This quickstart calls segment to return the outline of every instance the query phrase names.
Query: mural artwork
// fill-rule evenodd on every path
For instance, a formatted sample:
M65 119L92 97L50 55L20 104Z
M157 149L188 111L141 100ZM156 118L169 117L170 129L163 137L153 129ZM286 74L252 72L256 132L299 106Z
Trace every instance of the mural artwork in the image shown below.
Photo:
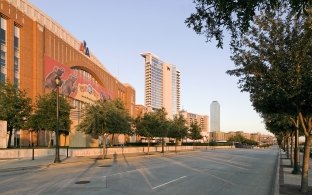
M90 103L100 99L110 99L112 98L111 94L108 90L94 82L88 79L83 77L78 71L65 66L59 63L48 57L45 57L45 87L50 89L55 90L57 86L56 87L55 79L58 75L62 81L60 88L60 93L66 96L69 96L75 99L86 102Z

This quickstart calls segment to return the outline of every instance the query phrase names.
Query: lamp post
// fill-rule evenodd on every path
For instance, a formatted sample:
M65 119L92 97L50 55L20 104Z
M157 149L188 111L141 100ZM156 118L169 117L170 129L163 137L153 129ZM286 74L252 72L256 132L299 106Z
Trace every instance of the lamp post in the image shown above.
M61 82L62 82L60 77L58 75L55 79L56 89L56 99L57 103L56 106L57 112L56 114L57 122L55 135L56 139L55 138L56 142L56 146L55 157L54 163L59 163L61 162L59 152L59 87L61 86Z

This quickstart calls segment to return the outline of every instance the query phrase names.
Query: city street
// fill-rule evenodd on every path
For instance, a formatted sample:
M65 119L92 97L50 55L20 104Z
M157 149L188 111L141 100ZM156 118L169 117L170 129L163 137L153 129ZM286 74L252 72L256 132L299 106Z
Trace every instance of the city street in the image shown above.
M50 165L49 167L27 170L20 170L8 172L0 172L0 194L203 194L236 195L267 195L272 194L276 171L276 162L278 151L276 148L258 150L248 149L224 150L207 150L175 154L153 155L127 158L119 157L111 159L100 160L96 159L88 161L64 164Z

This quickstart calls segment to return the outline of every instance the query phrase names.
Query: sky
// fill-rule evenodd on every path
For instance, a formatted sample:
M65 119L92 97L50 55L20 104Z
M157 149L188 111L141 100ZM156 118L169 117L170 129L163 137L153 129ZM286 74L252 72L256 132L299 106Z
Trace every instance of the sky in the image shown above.
M226 42L223 49L217 49L215 41L207 42L203 35L198 35L183 22L195 9L195 5L192 0L159 0L155 1L149 0L87 0L55 0L51 1L43 0L28 0L35 6L56 21L67 31L74 36L77 40L86 41L90 52L97 57L110 73L123 83L129 83L136 90L136 104L144 104L144 59L140 54L146 52L151 52L165 62L176 65L181 74L181 108L189 112L202 115L210 115L210 103L217 100L220 104L221 132L240 131L252 133L259 132L263 134L269 134L260 116L253 108L249 99L249 94L240 92L237 84L238 78L227 75L225 71L236 68L230 59L231 53Z

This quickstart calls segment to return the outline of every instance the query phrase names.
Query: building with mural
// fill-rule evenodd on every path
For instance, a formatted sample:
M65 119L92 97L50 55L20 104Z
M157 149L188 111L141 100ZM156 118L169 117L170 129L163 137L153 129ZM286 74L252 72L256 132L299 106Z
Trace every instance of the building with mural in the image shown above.
M62 80L62 85L60 88L60 93L67 96L73 107L71 114L72 123L69 135L61 137L61 145L68 145L74 147L97 146L98 142L85 134L76 131L75 128L81 119L81 110L86 103L91 103L102 98L110 98L108 99L120 98L125 104L130 114L134 115L135 107L135 91L131 85L122 83L108 71L102 63L91 53L86 41L78 40L55 21L33 5L28 0L0 0L0 40L1 46L0 51L1 55L0 68L0 83L10 82L20 89L25 90L34 103L37 97L43 94L50 93L56 86L54 77L59 76ZM39 132L38 135L27 130L17 130L15 133L19 140L18 144L22 146L27 146L37 142L36 139L40 140L39 145L46 145L50 135L46 132Z

